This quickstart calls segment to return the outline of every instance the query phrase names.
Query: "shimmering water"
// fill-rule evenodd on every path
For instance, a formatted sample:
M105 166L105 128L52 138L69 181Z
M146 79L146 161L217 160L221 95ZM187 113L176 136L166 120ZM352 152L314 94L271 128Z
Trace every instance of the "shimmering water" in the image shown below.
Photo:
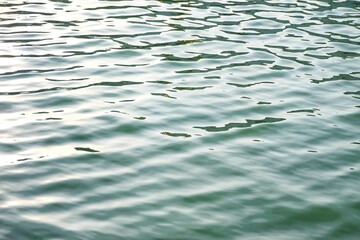
M356 0L332 0L326 1L304 0L230 0L217 2L208 0L173 1L57 0L2 0L0 8L0 239L22 240L31 239L140 239L190 239L277 239L360 239L360 111L360 2Z

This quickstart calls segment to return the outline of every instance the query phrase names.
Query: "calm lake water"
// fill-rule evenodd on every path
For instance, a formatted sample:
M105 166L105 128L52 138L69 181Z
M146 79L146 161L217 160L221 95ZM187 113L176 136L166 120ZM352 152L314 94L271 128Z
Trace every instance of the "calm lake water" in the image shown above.
M360 231L360 2L356 0L332 0L326 1L304 0L226 0L217 2L208 0L173 1L59 0L1 0L0 8L0 239L93 240L133 239L138 240L236 240L247 239L294 240L319 239L358 240Z

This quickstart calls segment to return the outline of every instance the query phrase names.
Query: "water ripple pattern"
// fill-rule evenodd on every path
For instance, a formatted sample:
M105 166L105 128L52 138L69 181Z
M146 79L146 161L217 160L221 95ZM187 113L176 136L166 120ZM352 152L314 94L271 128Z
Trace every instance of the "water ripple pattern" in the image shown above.
M277 239L282 240L324 239L359 240L360 218L360 1L356 0L226 0L217 2L210 0L136 0L1 0L0 8L0 239L94 240L101 239L198 240Z

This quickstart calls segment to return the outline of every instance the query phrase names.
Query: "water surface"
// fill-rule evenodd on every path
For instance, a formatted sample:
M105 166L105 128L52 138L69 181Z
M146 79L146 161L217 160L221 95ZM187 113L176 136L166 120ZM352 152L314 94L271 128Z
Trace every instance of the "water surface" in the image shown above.
M360 127L360 1L312 1L226 0L218 2L207 0L174 1L56 0L0 1L0 239L164 239L280 239L358 239L360 228L360 195L359 191Z

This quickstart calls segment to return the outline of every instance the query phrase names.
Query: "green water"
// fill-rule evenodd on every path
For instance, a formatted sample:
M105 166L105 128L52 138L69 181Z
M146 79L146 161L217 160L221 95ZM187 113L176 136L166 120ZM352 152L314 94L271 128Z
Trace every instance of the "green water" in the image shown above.
M360 2L355 0L298 0L226 0L217 2L208 0L173 1L57 0L0 1L0 239L11 240L43 239L50 240L101 240L124 239L147 240L304 240L313 239L360 240Z

